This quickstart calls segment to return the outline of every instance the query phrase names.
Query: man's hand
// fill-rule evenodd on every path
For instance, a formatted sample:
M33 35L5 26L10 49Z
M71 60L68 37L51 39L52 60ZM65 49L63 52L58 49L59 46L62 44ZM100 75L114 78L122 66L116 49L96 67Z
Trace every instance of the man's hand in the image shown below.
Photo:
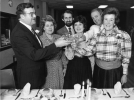
M122 85L127 82L127 75L123 75L121 79L121 81Z
M79 52L81 55L85 55L86 54L86 50L85 50L82 48L76 51Z
M62 37L58 39L55 41L56 48L57 47L61 47L66 46L72 43L71 42L71 41L66 40Z

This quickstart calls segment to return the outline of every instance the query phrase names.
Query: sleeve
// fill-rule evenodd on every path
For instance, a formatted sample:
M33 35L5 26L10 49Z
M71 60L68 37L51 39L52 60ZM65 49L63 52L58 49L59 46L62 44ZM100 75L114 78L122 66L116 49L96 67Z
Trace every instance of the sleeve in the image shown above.
M122 53L121 51L122 57L122 62L123 70L123 74L127 74L128 70L128 66L130 62L131 54L131 48L132 46L131 39L128 33L124 32L123 33L122 49Z
M99 29L99 27L95 25L92 25L89 30L90 31L85 32L84 34L86 38L86 42L87 41L93 37L94 35L95 33L96 35L95 31L96 33Z
M93 36L90 41L87 42L89 42L85 49L87 51L86 56L90 56L94 54L95 54L96 50L97 37L95 36Z
M21 35L16 35L15 37L15 34L12 38L11 44L12 43L14 44L12 45L15 50L16 48L16 52L18 50L22 52L22 55L24 55L31 59L32 60L37 61L43 58L48 59L54 55L58 52L60 52L58 51L62 48L57 48L55 44L54 43L50 45L45 47L46 48L39 48L41 49L35 48L35 46L31 42L28 37L27 38L24 34L23 36L20 32Z
M84 33L84 34L86 38L86 42L87 41L93 36L93 30L90 30Z

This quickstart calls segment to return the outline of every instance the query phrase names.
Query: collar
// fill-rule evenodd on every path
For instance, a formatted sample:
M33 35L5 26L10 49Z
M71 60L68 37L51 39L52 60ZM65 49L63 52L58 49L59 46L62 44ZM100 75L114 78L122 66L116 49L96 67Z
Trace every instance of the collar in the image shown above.
M70 27L67 27L65 24L65 26L67 29L70 28L72 29L73 28L72 24Z
M19 22L25 26L31 31L32 27L31 26L26 24L20 20Z
M121 34L121 32L116 25L115 27L114 25L113 32L110 34L108 35L112 35ZM101 34L102 35L106 35L106 31L103 24L102 24L99 29Z

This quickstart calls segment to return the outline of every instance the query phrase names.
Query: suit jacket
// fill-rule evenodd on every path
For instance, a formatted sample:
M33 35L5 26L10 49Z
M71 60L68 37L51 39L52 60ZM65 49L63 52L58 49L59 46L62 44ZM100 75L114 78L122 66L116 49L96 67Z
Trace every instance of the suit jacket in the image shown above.
M34 89L41 88L41 86L43 86L45 82L45 78L47 74L46 63L45 61L50 58L54 56L58 51L59 53L60 48L56 48L55 44L54 43L44 48L41 47L37 39L31 31L25 26L19 22L18 22L14 29L13 30L11 34L11 44L16 56L17 60L17 75L18 87L16 88L23 88L25 84L29 82L31 84L31 88Z
M68 33L68 31L66 27L65 26L63 27L57 31L57 34L62 36L63 35L67 35ZM73 28L72 33L73 35L75 33Z

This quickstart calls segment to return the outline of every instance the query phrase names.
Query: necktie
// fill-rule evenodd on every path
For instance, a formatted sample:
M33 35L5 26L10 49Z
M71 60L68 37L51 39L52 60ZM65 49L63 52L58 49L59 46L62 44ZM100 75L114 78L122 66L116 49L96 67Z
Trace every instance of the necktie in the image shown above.
M37 39L39 43L41 46L42 48L42 43L36 32L35 33L34 29L31 29L32 33L34 33L34 35Z
M67 28L69 29L70 36L72 34L71 31L71 27Z

